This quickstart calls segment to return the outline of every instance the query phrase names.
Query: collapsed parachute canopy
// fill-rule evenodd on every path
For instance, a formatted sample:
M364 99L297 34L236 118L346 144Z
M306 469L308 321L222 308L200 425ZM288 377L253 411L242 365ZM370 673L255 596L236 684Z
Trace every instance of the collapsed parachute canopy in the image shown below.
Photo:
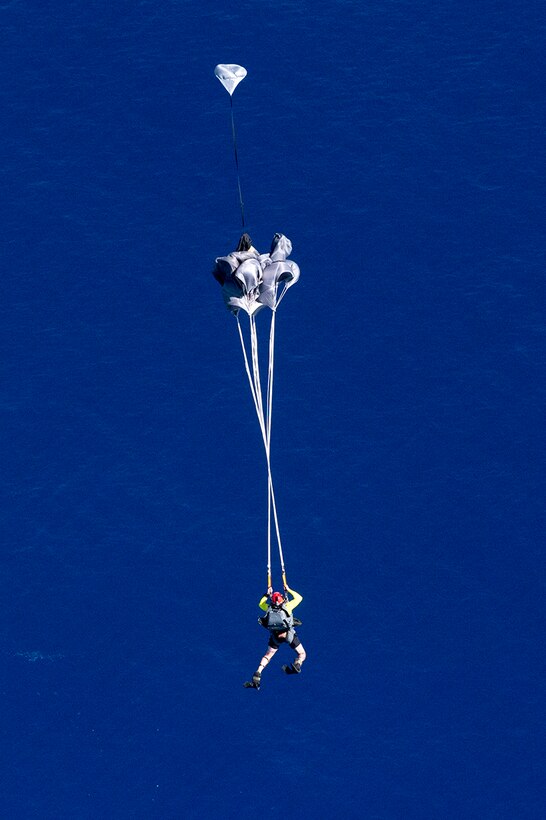
M231 96L239 83L246 77L247 73L245 68L236 64L218 64L215 68L214 73Z
M266 306L275 311L285 292L289 287L298 281L301 271L296 263L287 259L293 249L290 240L282 234L276 233L273 238L270 253L261 255L253 246L249 234L243 234L235 251L225 256L216 259L213 275L222 287L226 308L236 315L241 308L251 316ZM283 291L278 296L279 284L283 284Z

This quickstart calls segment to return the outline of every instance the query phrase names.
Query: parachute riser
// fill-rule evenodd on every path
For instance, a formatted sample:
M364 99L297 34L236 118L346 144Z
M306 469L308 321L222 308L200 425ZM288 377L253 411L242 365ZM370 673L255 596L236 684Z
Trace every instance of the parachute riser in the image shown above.
M289 588L287 581L286 574L284 566L281 571L282 582L284 590L287 591ZM267 589L272 588L272 578L271 569L269 566L267 569Z

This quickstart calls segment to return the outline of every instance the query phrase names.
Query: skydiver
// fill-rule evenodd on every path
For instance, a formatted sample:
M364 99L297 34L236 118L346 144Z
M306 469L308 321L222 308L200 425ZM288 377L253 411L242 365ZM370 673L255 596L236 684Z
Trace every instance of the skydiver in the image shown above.
M283 671L287 674L297 674L301 672L302 665L306 658L306 653L294 628L295 625L301 625L301 621L293 617L293 610L302 602L302 596L290 588L285 587L285 594L278 592L273 592L273 588L269 587L267 593L259 602L259 607L267 613L258 618L258 622L270 632L268 648L251 680L244 683L245 687L259 690L261 682L261 673L276 653L281 644L286 643L296 652L297 658L291 665L283 665ZM292 600L287 599L289 594L293 595Z

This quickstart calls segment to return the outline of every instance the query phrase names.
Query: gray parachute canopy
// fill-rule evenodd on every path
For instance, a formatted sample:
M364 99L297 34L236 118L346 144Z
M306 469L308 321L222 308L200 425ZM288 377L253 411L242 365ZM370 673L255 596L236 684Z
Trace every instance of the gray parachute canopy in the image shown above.
M273 239L270 252L262 255L252 246L250 238L246 234L241 237L237 250L225 256L216 259L213 275L222 287L225 305L235 315L242 309L251 316L264 307L268 307L275 311L286 289L298 281L300 274L300 269L296 263L287 259L293 249L290 240L282 234L276 233ZM279 296L278 290L281 284L283 288Z

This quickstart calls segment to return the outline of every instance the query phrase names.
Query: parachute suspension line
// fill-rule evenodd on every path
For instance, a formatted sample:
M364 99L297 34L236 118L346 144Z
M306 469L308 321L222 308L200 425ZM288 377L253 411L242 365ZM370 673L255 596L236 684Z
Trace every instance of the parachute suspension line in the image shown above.
M238 314L236 316L240 340L244 359L245 367L251 392L263 437L265 442L265 433L262 415L260 411L260 404L257 397L254 383L250 368L243 335L241 326Z
M260 378L259 368L258 347L258 340L257 336L255 316L251 314L250 318L251 348L252 362L255 392L259 406L261 422L263 429L267 455L268 453L268 440L265 425Z
M243 334L238 314L236 314L239 335L247 376L259 423L265 450L268 473L268 561L267 565L268 577L268 587L271 586L271 510L273 514L273 518L279 551L280 560L283 577L285 572L279 523L271 469L270 456L271 404L268 405L268 424L267 428L264 416L258 365L258 351L257 336L254 316L249 316L251 332L251 349L253 372L251 371ZM274 322L273 324L273 337L270 333L270 369L273 365L272 342L274 345ZM268 402L272 394L272 374L268 374Z
M267 532L267 560L268 578L271 574L271 499L274 497L270 463L270 449L268 433L266 425L266 419L264 415L261 385L259 367L258 342L255 317L254 315L249 316L251 343L251 349L254 380L254 387L257 399L259 405L260 421L267 463L268 475L268 509Z
M269 480L270 496L277 540L279 551L279 555L281 566L281 571L284 572L284 561L282 549L282 545L280 533L280 529L278 520L278 516L274 491L269 460L269 454L268 456L268 464Z
M267 390L266 413L267 436L269 451L269 459L271 452L271 426L272 416L271 412L272 408L272 364L271 360L272 356L272 345L274 342L274 329L275 313L272 312L269 346L269 356L268 373ZM271 545L271 511L272 503L271 486L268 484L268 561L270 561Z
M250 315L252 360L254 376L254 389L260 409L260 421L266 454L268 473L268 561L270 566L271 542L271 509L272 509L282 571L284 571L284 563L280 530L271 470L270 455L271 409L269 401L270 384L272 390L272 375L268 366L268 388L267 420L264 415L259 368L258 347L258 341L255 315ZM271 356L271 337L270 339L270 358Z
M267 522L267 561L268 589L271 585L271 528L272 530L271 513L272 481L270 468L268 459L268 499Z
M283 298L288 288L288 285L285 283L281 294L276 303L276 306L277 308Z
M268 377L267 390L267 428L268 442L271 442L272 409L273 383L274 355L275 327L276 312L273 308L271 318L269 345Z
M243 202L239 166L237 144L236 135L233 106L233 98L230 94L230 102L231 120L235 162L236 168L238 189L242 223L242 227L244 231L245 225L244 206Z
M275 322L276 318L276 310L275 307L272 311L269 344L268 379L267 388L267 428L268 454L268 458L270 458L272 416L273 383L274 365ZM268 514L271 503L273 506L277 540L282 573L284 574L284 562L280 532L278 521L272 484L268 504Z

